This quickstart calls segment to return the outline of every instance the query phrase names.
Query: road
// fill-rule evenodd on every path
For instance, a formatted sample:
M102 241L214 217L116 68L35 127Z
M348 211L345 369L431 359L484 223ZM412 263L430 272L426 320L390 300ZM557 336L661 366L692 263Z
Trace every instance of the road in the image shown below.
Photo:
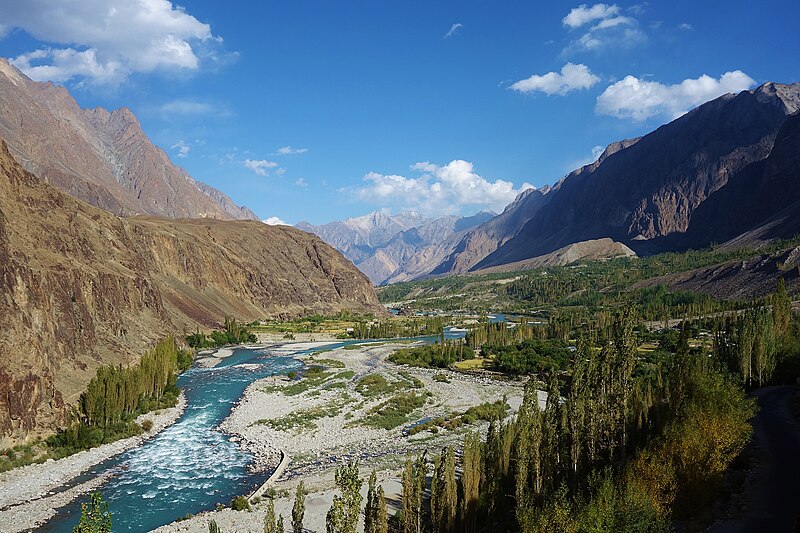
M708 529L709 533L768 532L794 532L794 520L800 518L800 425L789 409L789 404L797 389L794 385L762 388L753 393L759 403L760 410L753 422L755 451L757 466L752 470L746 483L746 500L748 504L740 517L716 523Z

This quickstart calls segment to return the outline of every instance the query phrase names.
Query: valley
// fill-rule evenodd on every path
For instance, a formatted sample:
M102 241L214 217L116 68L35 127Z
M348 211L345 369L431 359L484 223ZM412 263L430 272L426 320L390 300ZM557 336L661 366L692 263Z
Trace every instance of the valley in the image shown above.
M0 2L0 531L58 533L601 533L798 532L800 522L800 237L800 72L790 59L800 50L800 4L784 0L716 5L655 2L607 4L418 2L348 5L316 3L78 0Z

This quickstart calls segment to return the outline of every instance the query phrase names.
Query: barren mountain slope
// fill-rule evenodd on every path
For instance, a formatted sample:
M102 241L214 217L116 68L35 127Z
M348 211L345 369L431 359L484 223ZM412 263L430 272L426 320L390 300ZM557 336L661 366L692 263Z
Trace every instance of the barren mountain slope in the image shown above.
M272 316L284 317L347 310L383 313L369 281L335 250L316 237L289 227L271 226L256 221L180 220L149 218L121 218L77 200L57 190L22 169L0 143L0 446L36 433L45 433L64 418L66 406L74 401L100 364L129 364L160 337L217 325L226 315L247 321Z

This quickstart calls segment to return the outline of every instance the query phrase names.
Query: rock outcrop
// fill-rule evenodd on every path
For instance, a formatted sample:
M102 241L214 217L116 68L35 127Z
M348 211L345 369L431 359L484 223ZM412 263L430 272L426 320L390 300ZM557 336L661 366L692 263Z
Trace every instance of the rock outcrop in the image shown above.
M195 329L217 326L226 315L249 321L257 319L345 311L384 313L367 278L340 254L317 237L289 227L268 225L255 221L225 221L209 219L176 220L147 217L122 218L86 204L54 188L19 166L0 142L0 446L51 431L64 417L100 364L128 364L165 334L182 335Z

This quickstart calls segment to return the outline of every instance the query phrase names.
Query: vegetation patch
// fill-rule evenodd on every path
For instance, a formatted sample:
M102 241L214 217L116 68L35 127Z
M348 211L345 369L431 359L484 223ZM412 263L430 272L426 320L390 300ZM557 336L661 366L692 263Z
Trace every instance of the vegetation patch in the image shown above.
M409 415L414 411L424 406L431 394L432 393L428 393L407 392L394 395L393 397L372 408L360 422L361 425L369 427L387 429L393 429L402 425L409 421Z

